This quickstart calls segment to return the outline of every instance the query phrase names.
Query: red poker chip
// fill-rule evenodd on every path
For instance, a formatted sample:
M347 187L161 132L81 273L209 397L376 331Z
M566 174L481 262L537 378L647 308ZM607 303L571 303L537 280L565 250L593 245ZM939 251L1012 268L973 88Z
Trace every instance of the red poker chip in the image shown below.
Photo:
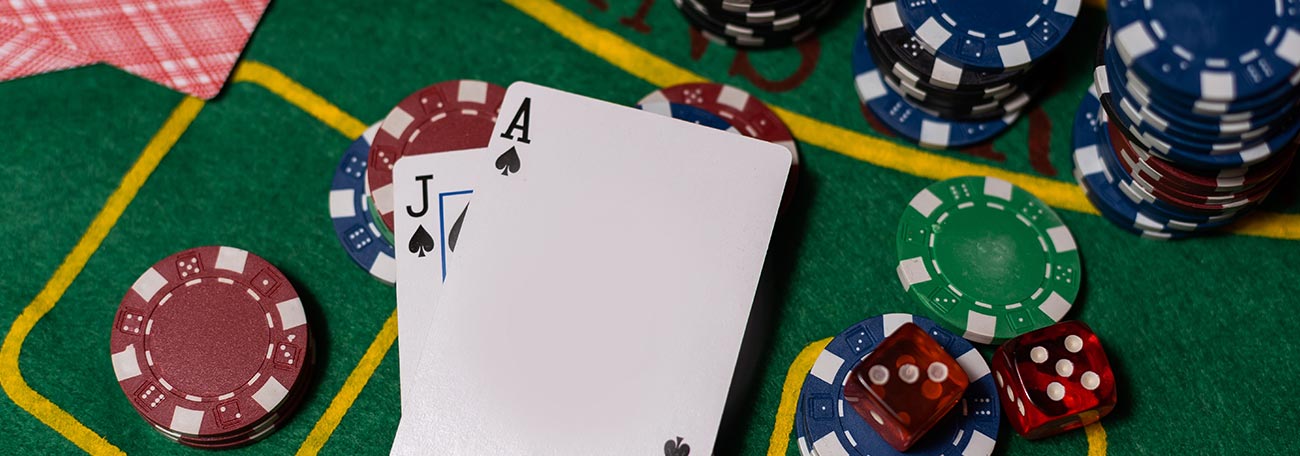
M168 439L191 447L209 449L226 449L240 447L256 442L269 435L282 426L290 418L290 414L303 400L307 388L301 385L308 383L311 378L312 371L310 367L314 365L314 346L308 346L307 367L296 383L298 386L292 390L290 398L275 412L266 416L260 421L234 433L230 434L203 436L196 436L180 434L158 426L154 424L154 429Z
M383 121L372 143L366 176L367 188L386 227L390 230L394 228L392 176L393 167L401 157L484 147L488 145L505 92L504 88L487 82L472 80L450 80L431 85L408 96L392 109Z
M714 83L685 83L664 88L647 95L638 102L639 106L657 102L664 102L691 105L705 110L722 118L744 135L783 146L791 152L792 164L782 208L787 206L798 176L799 156L794 138L787 126L776 113L760 100L741 89L729 85Z
M144 272L128 290L119 307L110 338L110 351L115 374L130 403L145 420L170 435L221 440L234 439L253 428L288 412L307 377L310 354L309 329L301 301L295 289L278 269L257 255L232 247L208 246L186 250L164 258Z
M1261 181L1255 182L1235 193L1222 193L1208 192L1203 189L1190 189L1176 179L1166 176L1157 176L1151 169L1160 159L1141 157L1123 135L1112 126L1109 132L1118 157L1118 162L1140 187L1143 191L1169 205L1192 213L1215 214L1235 212L1257 204L1266 198L1281 180L1285 173L1273 172ZM1279 155L1281 168L1287 169L1294 156L1294 150L1289 150Z
M1151 177L1183 190L1191 194L1205 195L1238 194L1246 192L1274 179L1277 175L1284 174L1279 172L1288 168L1298 148L1293 144L1266 161L1246 168L1237 168L1214 172L1189 170L1177 166L1136 148L1128 141L1127 137L1113 122L1107 130L1112 142L1120 154L1120 162L1126 166L1130 163L1140 164L1142 169Z

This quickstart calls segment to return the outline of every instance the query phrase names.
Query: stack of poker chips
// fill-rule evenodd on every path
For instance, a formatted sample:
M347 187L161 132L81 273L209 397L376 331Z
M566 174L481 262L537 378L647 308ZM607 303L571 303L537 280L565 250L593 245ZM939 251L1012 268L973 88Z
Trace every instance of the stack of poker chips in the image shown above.
M267 261L247 251L225 245L192 248L164 258L145 271L130 287L119 306L110 337L110 353L116 377L127 399L146 422L169 439L193 447L215 449L237 447L260 440L282 425L302 400L312 375L313 347L307 319L300 297L283 273Z
M1220 228L1235 221L1259 205L1284 178L1295 155L1300 124L1296 119L1300 76L1300 21L1291 10L1276 8L1272 2L1223 2L1208 0L1189 0L1180 2L1156 1L1111 4L1107 12L1111 27L1098 46L1093 86L1077 116L1075 147L1076 176L1095 207L1112 222L1136 234L1159 239L1182 238Z
M966 146L991 139L1009 127L1043 87L1047 79L1038 74L1035 63L1042 61L1060 44L1072 25L1079 8L1078 1L1005 2L994 8L984 2L945 0L915 1L868 0L864 11L863 30L852 52L856 89L865 109L898 134L927 147L942 148Z
M834 7L835 0L674 0L675 4L684 17L708 39L724 45L745 48L773 48L787 46L815 35L819 24Z

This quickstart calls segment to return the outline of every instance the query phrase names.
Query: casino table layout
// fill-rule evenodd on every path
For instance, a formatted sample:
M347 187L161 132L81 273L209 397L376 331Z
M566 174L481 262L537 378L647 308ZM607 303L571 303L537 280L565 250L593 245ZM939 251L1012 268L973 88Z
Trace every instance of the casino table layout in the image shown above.
M1084 320L1100 335L1117 376L1120 404L1097 425L1047 439L1028 442L1002 424L996 454L1297 454L1295 425L1300 422L1300 319L1294 318L1300 287L1300 218L1293 175L1260 211L1218 235L1166 243L1132 236L1101 218L1071 177L1071 125L1091 78L1093 52L1106 17L1100 5L1087 4L1060 51L1065 56L1041 77L1051 78L1049 91L1004 134L988 144L957 150L928 150L896 137L864 117L852 84L850 53L861 19L862 0L842 2L817 38L782 50L744 52L708 42L693 32L669 1L273 1L222 95L208 101L189 98L103 64L0 83L0 117L4 134L0 302L8 323L0 357L0 377L7 400L0 403L0 452L197 453L157 435L134 411L116 382L107 345L117 306L138 275L162 257L196 245L232 245L255 252L282 269L301 294L317 343L317 377L291 420L267 439L230 454L387 453L398 422L399 390L394 291L351 263L331 229L326 195L340 155L350 142L407 94L432 82L469 77L505 85L521 79L627 105L657 88L698 79L724 82L746 89L773 106L797 137L802 163L793 207L777 223L764 281L774 299L756 309L738 402L723 422L718 454L798 454L791 427L800 386L826 339L871 315L921 311L899 285L895 242L899 218L914 193L937 180L966 175L998 176L1032 192L1057 210L1076 238L1084 266L1082 293L1066 318ZM583 438L581 428L556 439Z

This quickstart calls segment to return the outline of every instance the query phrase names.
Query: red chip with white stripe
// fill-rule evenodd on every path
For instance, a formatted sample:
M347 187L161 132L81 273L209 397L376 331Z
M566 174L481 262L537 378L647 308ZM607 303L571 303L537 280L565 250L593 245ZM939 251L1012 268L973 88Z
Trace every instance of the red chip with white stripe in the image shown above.
M255 425L272 413L283 414L286 402L299 379L304 378L309 350L308 324L298 293L278 269L255 254L232 247L210 246L185 250L163 259L144 272L127 291L116 314L109 344L115 375L132 406L151 424L184 436L212 436L238 432Z
M367 172L367 188L386 227L392 231L394 227L393 181L392 170L397 161L405 156L487 147L505 91L502 87L487 82L472 80L453 80L438 83L424 88L406 97L383 120L371 146Z

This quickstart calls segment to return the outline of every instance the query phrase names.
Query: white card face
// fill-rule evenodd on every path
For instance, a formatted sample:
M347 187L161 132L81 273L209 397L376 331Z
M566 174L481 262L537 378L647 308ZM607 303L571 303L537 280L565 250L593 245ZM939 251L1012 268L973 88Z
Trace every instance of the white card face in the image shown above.
M457 255L452 241L457 225L473 194L474 184L493 171L491 157L484 148L404 157L394 167L395 242L397 261L398 350L401 362L400 375L403 410L407 409L409 388L414 382L427 328L447 273Z
M391 452L396 454L587 455L658 455L677 437L697 455L710 455L791 160L789 152L780 146L527 83L516 83L508 90L489 150L499 171L480 182L461 236L455 274L449 276L425 342L425 352Z

